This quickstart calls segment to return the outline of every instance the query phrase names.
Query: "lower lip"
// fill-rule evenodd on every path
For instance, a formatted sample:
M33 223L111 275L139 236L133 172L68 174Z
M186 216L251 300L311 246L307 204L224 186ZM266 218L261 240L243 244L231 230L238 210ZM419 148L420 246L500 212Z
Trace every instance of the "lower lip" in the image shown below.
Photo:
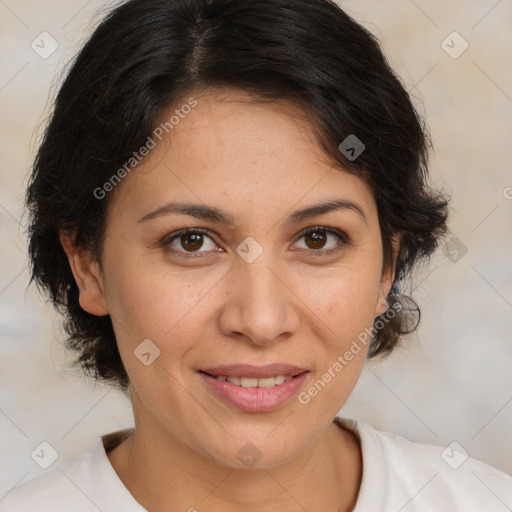
M221 381L205 373L201 372L199 374L203 380L215 394L229 404L246 412L266 412L276 409L284 404L288 401L296 394L307 377L309 372L303 373L281 384L268 388L246 388L231 383L227 381Z

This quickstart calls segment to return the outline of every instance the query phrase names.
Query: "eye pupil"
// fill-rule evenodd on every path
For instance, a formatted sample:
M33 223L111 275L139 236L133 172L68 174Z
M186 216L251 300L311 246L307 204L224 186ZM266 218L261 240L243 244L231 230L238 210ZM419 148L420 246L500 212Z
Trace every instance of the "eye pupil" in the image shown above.
M191 251L201 248L203 242L202 238L204 238L202 234L188 233L181 236L181 241L183 248L193 250Z
M312 244L310 244L306 242L309 248L314 249L318 249L322 248L325 243L326 232L315 231L311 232L306 235L306 240L312 240Z

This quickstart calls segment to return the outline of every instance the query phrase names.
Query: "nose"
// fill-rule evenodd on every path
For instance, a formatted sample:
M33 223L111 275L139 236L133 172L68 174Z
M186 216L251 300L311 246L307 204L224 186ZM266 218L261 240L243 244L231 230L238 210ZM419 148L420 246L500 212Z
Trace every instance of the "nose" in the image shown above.
M240 258L224 281L225 291L224 300L219 318L221 332L227 336L241 340L254 345L267 345L290 337L297 332L300 322L298 307L300 301L292 289L291 284L287 283L283 272L278 269L274 261L266 257L265 251L256 261L249 263Z

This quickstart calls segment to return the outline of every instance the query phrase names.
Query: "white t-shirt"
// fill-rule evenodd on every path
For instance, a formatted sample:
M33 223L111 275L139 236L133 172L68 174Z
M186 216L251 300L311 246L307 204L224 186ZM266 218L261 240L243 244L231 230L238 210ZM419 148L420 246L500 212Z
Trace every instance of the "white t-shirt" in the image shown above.
M355 512L510 512L512 508L512 477L497 469L452 450L430 445L411 442L397 435L376 430L367 423L337 417L335 421L354 432L361 441L363 464L363 475ZM92 452L84 454L44 474L16 487L0 498L0 512L146 512L144 508L136 501L118 477L109 460L106 453L132 433L133 429L125 429L102 436L98 436Z

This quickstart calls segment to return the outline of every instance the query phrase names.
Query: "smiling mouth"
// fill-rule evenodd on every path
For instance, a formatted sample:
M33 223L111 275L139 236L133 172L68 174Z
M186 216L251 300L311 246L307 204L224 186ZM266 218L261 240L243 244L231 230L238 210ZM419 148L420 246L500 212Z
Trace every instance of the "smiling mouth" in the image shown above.
M297 377L303 373L308 373L306 372L292 376L288 375L278 375L261 378L238 376L213 375L203 371L199 372L205 374L220 381L227 382L240 387L249 388L269 388L280 385L287 381Z
M273 411L289 402L294 395L298 392L307 380L311 372L298 366L278 363L259 367L251 365L240 365L236 364L198 370L198 374L203 382L212 393L221 400L231 406L247 413L261 413Z

